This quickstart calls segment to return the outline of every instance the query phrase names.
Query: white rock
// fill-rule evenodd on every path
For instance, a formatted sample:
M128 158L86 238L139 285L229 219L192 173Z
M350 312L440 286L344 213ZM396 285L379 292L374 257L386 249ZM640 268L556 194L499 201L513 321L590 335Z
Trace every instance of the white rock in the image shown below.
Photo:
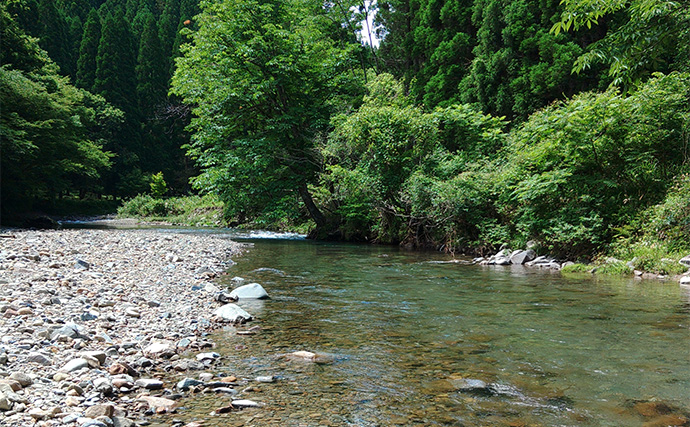
M148 346L144 349L143 353L148 356L157 356L161 354L166 353L174 352L173 347L169 343L159 342L154 342Z
M679 281L681 285L690 285L690 276L681 276L680 281Z
M83 356L94 358L98 360L99 364L104 364L107 356L106 356L105 352L101 351L85 351L80 353L79 354L80 357L85 357Z
M260 407L264 405L262 404L254 401L243 399L239 400L233 400L232 402L232 406L240 408L245 407Z
M241 323L247 321L252 320L252 316L236 304L230 303L216 309L213 314L221 318L225 321L236 323Z
M60 371L65 372L73 372L85 368L89 368L89 363L86 359L82 358L77 358L70 361L61 368Z
M220 292L220 288L211 283L206 283L204 287L204 291L214 294L218 292Z
M265 299L269 297L266 291L260 284L256 283L251 283L246 285L241 286L233 290L230 294L231 298L244 299Z
M219 353L213 352L208 352L204 353L201 353L196 356L197 361L209 360L213 360L217 359L221 357Z

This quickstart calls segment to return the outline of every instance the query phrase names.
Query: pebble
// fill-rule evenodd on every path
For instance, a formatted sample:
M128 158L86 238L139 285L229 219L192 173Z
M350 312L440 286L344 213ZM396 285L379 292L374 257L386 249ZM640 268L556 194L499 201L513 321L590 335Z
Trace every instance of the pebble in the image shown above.
M71 360L62 367L59 371L66 372L72 372L87 368L89 368L89 363L86 359L82 358L77 358Z
M17 382L23 387L27 387L33 384L33 379L28 375L24 373L18 372L13 372L9 377L10 380L13 380Z
M100 405L95 405L88 408L84 411L84 417L89 418L97 418L103 416L109 417L113 415L114 411L113 405L107 404L98 404Z
M139 387L142 388L150 390L158 390L163 388L164 382L160 380L154 379L140 379L136 381L135 381L134 385Z
M263 406L263 404L250 400L242 399L240 400L233 400L231 405L237 408L252 407L259 407Z
M44 366L48 366L52 364L52 360L43 354L41 353L36 352L32 352L28 354L27 358L27 362L36 363Z
M196 356L197 361L211 360L215 360L221 357L222 356L218 353L214 352L209 352L205 353L201 353Z
M178 349L203 348L201 336L223 324L210 322L213 310L220 305L212 299L219 286L208 282L218 273L225 270L231 256L239 252L239 244L217 236L177 234L152 230L63 230L33 231L12 230L13 239L3 239L0 260L3 284L0 288L0 316L6 317L0 324L0 424L4 427L75 425L107 427L134 427L135 423L126 414L134 415L142 402L128 392L139 388L143 391L163 389L163 381L151 377L162 371L174 372L178 369L203 369L205 364L221 357L216 353L196 359L177 354ZM137 425L147 425L146 418L138 418ZM167 399L165 408L172 408L175 401ZM141 360L148 360L144 367L135 364ZM138 379L140 368L145 377Z

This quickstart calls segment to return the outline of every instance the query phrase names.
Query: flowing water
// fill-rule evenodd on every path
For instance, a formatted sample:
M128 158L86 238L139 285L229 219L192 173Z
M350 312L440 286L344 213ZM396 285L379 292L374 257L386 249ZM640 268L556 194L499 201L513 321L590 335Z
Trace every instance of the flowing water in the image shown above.
M261 326L257 335L239 336L232 326L213 334L223 363L212 371L249 379L262 375L274 375L279 379L273 384L248 383L257 390L244 393L242 397L265 403L266 407L210 417L211 410L229 403L231 398L203 394L187 399L175 418L205 421L205 426L390 426L394 425L455 426L644 426L681 425L690 417L690 289L671 282L565 276L521 267L485 267L466 265L444 254L411 252L385 247L265 239L252 241L253 247L237 259L227 278L237 276L263 284L271 296L271 300L239 303L258 319L246 326ZM327 363L299 363L279 355L304 349L321 354Z

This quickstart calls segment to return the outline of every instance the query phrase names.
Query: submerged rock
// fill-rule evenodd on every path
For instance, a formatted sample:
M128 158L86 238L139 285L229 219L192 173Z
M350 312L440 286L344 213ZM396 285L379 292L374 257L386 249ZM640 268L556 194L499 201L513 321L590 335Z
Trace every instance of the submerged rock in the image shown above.
M334 358L332 355L321 353L316 353L302 350L291 353L281 355L278 357L282 357L288 360L306 362L321 364L333 363Z
M227 322L238 323L243 323L247 321L252 320L252 316L236 304L230 303L216 309L213 313L216 316Z
M164 412L168 412L176 407L177 402L173 400L161 397L147 396L142 396L138 399L148 404L149 408L159 413Z

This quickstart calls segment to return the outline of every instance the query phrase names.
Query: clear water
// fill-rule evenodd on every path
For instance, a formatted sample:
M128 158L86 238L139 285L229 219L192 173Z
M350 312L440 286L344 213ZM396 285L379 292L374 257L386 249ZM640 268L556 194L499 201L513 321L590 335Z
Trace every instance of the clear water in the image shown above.
M671 282L574 277L518 267L484 267L465 265L444 254L407 252L395 248L309 242L294 240L254 240L252 248L239 258L228 274L261 283L273 298L266 301L239 303L255 316L261 331L255 336L237 336L233 327L214 334L224 364L214 371L249 379L262 375L274 375L280 379L272 384L249 383L260 390L245 392L242 397L266 403L264 408L211 417L208 412L230 401L218 396L201 394L186 401L176 418L205 421L205 426L249 425L264 426L389 426L393 425L458 426L630 426L679 425L690 417L690 289ZM328 354L331 364L308 364L285 360L279 355L299 350ZM461 378L485 381L491 388L471 391L457 389Z

